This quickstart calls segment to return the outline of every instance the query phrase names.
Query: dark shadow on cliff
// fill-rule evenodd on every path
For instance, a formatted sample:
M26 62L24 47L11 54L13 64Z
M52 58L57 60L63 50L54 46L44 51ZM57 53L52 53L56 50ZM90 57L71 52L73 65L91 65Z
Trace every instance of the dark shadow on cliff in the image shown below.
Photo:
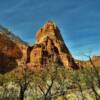
M1 53L0 56L0 73L3 74L12 70L16 68L18 64L17 63L15 58L6 56L5 54Z

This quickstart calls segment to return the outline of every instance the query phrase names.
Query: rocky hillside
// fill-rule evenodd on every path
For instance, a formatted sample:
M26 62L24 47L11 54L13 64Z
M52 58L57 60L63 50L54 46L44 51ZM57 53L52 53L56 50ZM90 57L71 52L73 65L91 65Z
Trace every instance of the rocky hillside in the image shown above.
M74 60L74 59L71 54L69 50L66 46L62 37L59 29L56 24L51 21L48 21L41 29L40 28L36 34L36 41L34 45L32 46L30 46L19 38L19 37L16 36L11 32L5 28L0 25L0 73L5 73L14 69L23 61L25 61L29 67L29 68L34 69L44 68L45 67L50 64L55 63L65 66L65 68L70 69L77 69L80 67L92 67L91 63L89 60L87 61ZM95 66L100 66L100 56L93 56L91 60Z
M78 66L81 67L93 67L93 65L96 67L100 67L100 56L94 56L90 59L92 60L83 61L79 60L75 60ZM92 63L91 64L91 62L92 62Z
M25 54L27 46L26 43L25 43L19 38L12 33L10 32L5 28L1 26L0 27L0 73L4 73L12 70L17 67L18 63L20 63L20 61L23 57L23 59L25 58Z
M21 38L17 36L6 28L1 25L0 26L0 33L1 35L5 35L11 40L15 42L18 42L23 44L28 45L26 42L21 39L19 39Z
M55 63L65 66L65 68L70 69L77 69L80 67L92 67L92 65L90 61L89 60L85 61L75 60L74 59L71 54L67 47L66 46L62 37L59 29L56 25L56 24L51 21L48 21L36 34L36 43L32 46L31 47L26 43L20 39L20 38L16 36L11 32L7 29L3 27L0 24L0 73L4 74L5 73L14 69L23 61L25 61L29 67L30 68L34 70L35 69L45 68L48 65ZM95 66L100 66L100 56L93 56L91 60Z
M44 67L49 64L52 63L58 63L65 66L66 68L70 69L72 68L77 69L78 67L75 63L73 58L70 52L66 46L62 37L60 31L56 25L52 21L48 21L36 34L36 42L33 46L28 48L28 52L26 53L28 53L27 62L33 65L33 67L37 68L38 67Z

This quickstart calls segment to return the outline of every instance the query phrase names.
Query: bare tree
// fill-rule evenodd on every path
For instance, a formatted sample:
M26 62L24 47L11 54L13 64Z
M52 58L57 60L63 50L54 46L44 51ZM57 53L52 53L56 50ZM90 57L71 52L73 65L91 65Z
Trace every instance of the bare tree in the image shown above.
M51 100L51 99L53 95L54 90L53 92L53 90L55 82L57 75L57 66L55 65L51 65L49 66L41 71L42 72L39 72L38 76L35 77L38 77L35 84L37 84L38 88L37 90L39 94L39 90L41 94L39 95L42 95L43 99L46 100Z
M67 94L68 82L68 78L67 80L68 76L66 75L68 75L67 71L62 65L60 68L59 66L57 78L56 83L57 81L57 86L55 87L57 87L55 91L55 93L56 97L60 96L64 99L62 100L67 100L67 96L66 98Z
M81 83L81 77L82 79L80 72L79 73L80 70L76 71L73 71L72 76L73 80L72 78L73 83L75 83L78 87L81 94L82 100L85 100L86 99L83 93L83 89Z
M18 85L20 89L19 98L19 100L24 100L25 93L28 88L29 84L32 82L33 78L33 72L29 70L26 64L23 64L20 66L21 70L17 71L16 74L16 79L15 84L19 84Z
M99 88L100 88L100 79L99 70L97 69L97 65L96 67L91 58L91 56L86 56L88 57L91 64L93 68L93 69L92 73L93 71L95 76L96 77Z
M95 85L93 79L94 75L92 74L90 69L84 69L84 78L86 85L88 89L91 89L95 96L95 99L98 100L100 99L100 97L95 88Z

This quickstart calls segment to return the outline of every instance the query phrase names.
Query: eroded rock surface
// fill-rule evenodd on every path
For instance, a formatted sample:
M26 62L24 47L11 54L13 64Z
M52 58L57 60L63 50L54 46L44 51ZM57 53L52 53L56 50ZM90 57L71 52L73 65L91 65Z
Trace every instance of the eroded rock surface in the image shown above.
M36 68L37 66L40 67L38 66L43 67L47 65L47 64L54 63L58 63L63 65L67 68L69 68L67 69L73 68L77 69L78 67L75 63L73 58L71 54L66 46L62 37L60 31L56 25L52 21L48 21L36 34L36 41L35 45L31 47L31 51L29 48L28 51L29 53L30 51L30 54L28 58L29 62L33 64Z
M70 52L66 46L62 37L60 31L56 25L56 24L51 21L48 21L36 34L36 43L32 46L27 45L17 37L13 34L10 33L7 29L3 28L0 31L0 73L5 73L12 70L21 65L22 62L25 62L28 66L28 67L32 69L32 70L37 69L43 68L50 64L55 63L62 65L69 69L74 68L72 69L77 69L78 67L74 61L74 60Z
M26 48L25 50L26 46L22 43L17 41L12 40L8 35L8 33L4 32L0 32L0 73L4 74L5 73L11 71L17 67L18 67L18 65L21 61L22 57L24 60L25 56L24 52L26 52ZM14 40L14 37L13 38Z

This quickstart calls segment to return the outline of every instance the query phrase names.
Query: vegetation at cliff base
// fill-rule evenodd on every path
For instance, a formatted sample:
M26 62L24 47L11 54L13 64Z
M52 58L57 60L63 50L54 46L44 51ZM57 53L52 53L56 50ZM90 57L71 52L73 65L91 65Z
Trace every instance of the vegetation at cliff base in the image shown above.
M5 74L3 76L1 73L0 78L0 100L100 100L100 76L99 78L100 72L100 68L96 68L94 69L93 67L78 69L80 70L68 70L63 67L64 66L60 66L57 64L52 64L48 66L46 66L46 68L40 71L37 71L33 72L27 69L26 65L22 65L26 68L21 69L20 71L16 70L13 71Z

